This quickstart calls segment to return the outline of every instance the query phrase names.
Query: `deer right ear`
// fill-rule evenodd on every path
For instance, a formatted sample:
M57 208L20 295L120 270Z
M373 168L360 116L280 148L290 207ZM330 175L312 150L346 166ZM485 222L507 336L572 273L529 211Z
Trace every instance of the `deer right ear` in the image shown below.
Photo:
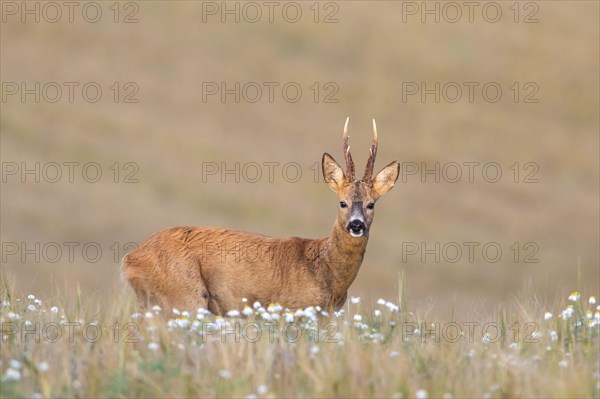
M322 159L322 164L323 174L324 180L327 184L333 191L337 192L345 180L345 176L343 171L339 164L327 153L324 153Z

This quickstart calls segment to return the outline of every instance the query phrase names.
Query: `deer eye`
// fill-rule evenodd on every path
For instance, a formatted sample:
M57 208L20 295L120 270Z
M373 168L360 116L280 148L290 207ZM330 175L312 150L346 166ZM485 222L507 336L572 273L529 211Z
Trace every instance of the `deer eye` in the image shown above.
M367 207L369 210L373 210L375 205L372 201L371 203L368 204Z
M347 203L344 201L340 201L340 206L341 208L345 208L347 207Z

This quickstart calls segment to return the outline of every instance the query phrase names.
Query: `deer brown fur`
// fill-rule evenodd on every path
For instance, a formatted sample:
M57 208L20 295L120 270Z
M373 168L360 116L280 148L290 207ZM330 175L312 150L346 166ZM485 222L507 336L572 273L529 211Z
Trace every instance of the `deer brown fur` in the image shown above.
M325 182L339 195L340 207L330 236L318 239L291 238L276 238L244 232L217 228L193 227L176 227L157 232L123 259L123 272L140 299L146 303L158 303L164 306L191 310L202 307L216 314L223 314L230 310L241 308L244 296L251 303L258 301L263 304L278 303L287 308L294 309L318 305L327 310L336 310L342 307L347 297L347 291L357 275L365 253L374 212L374 204L379 197L391 189L398 178L399 164L395 160L372 178L377 146L377 134L374 120L374 136L366 172L360 181L354 180L354 168L348 144L347 121L344 130L344 154L347 165L346 174L329 154L323 154L322 166Z

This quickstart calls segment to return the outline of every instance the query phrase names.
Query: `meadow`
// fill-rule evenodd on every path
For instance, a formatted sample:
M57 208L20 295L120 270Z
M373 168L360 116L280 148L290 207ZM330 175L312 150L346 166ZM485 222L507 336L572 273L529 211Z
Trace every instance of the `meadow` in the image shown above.
M126 289L110 298L84 298L78 290L46 297L17 294L11 282L4 276L0 300L0 321L2 325L2 397L44 398L59 397L184 397L253 398L286 397L487 398L599 397L600 308L595 297L575 291L548 304L541 303L532 292L523 291L521 295L490 313L453 314L450 321L440 322L430 316L426 308L412 306L408 301L409 284L402 278L397 299L368 302L359 297L351 297L343 310L330 314L314 307L294 310L284 309L278 304L240 303L240 311L231 311L224 317L212 315L205 309L162 309L157 306L141 309Z
M76 1L71 15L65 2L1 1L0 48L1 109L0 126L1 345L0 397L402 397L435 398L484 397L599 397L600 199L600 91L600 3L593 1L454 2L370 1L278 2L271 22L267 2L187 1ZM324 151L342 162L342 127L349 115L350 143L357 170L363 170L371 140L371 119L377 120L379 143L376 171L395 159L401 163L401 176L393 190L378 203L365 258L342 313L325 315L317 308L287 311L274 304L240 303L239 313L220 318L197 309L141 309L119 278L122 256L155 232L171 226L215 226L280 237L324 237L330 233L339 203L321 179L320 162ZM298 22L281 11L302 10ZM257 7L263 13L261 21L249 21Z

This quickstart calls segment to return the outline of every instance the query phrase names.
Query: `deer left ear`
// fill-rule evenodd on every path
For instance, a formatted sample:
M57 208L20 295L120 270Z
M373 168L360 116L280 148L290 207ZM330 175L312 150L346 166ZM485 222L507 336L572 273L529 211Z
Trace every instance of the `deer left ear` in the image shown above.
M376 195L378 197L386 193L393 188L399 176L399 170L400 166L397 161L393 161L379 172L373 180L373 188Z

